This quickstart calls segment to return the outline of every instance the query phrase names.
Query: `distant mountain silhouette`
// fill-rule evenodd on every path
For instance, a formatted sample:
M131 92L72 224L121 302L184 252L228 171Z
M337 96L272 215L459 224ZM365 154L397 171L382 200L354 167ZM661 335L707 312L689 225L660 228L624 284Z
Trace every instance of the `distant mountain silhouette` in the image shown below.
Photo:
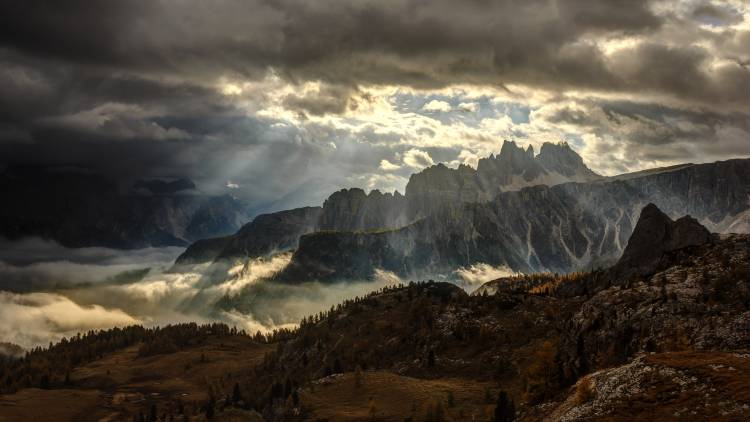
M56 241L67 247L101 246L116 248L137 248L151 246L185 246L194 241L204 238L234 233L248 218L246 205L229 195L211 196L196 191L193 181L182 179L169 182L160 180L138 181L132 189L124 189L103 175L77 169L36 167L32 168L9 167L0 176L0 191L6 200L0 210L0 236L12 239L34 236Z

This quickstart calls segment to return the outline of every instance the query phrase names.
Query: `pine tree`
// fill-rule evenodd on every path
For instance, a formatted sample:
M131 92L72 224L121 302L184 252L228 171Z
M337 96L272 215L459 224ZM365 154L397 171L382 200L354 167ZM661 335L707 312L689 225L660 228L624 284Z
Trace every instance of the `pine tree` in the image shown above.
M333 373L341 373L343 372L342 365L340 359L336 358L334 362Z
M292 386L291 381L288 377L284 385L283 398L286 398L290 396L292 391Z
M239 383L235 383L233 390L232 397L232 403L236 405L242 400Z
M297 390L295 389L292 393L291 395L293 404L296 408L299 404L299 395Z
M497 404L495 409L494 420L496 422L510 422L515 420L515 406L513 401L509 399L507 394L505 391L501 391L498 396Z
M205 410L205 414L207 419L212 419L215 413L215 401L213 397L211 397L206 405Z
M363 383L363 378L364 378L361 366L357 365L354 375L355 385L356 389L357 388L361 387Z
M157 409L155 404L152 404L150 409L149 416L149 422L156 422L157 420Z

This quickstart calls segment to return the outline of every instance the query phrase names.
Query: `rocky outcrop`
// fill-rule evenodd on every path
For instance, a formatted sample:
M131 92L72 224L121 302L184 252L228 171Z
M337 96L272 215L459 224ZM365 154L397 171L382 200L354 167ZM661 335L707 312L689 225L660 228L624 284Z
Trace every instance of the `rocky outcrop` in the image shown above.
M600 291L584 304L565 330L569 334L565 339L564 354L572 366L583 372L591 368L620 364L638 353L668 351L677 349L708 350L740 349L750 347L750 314L748 307L750 300L750 235L730 235L718 241L667 252L662 258L662 265L655 273L638 279L616 279L611 287Z
M315 280L322 280L331 282L347 280L367 280L373 277L377 268L402 273L407 271L410 255L403 252L414 248L412 241L413 236L406 234L409 228L403 229L370 233L325 231L308 234L301 237L298 248L288 266L276 276L276 280L293 283Z
M644 276L652 273L658 266L659 262L666 253L687 247L701 245L711 242L713 238L710 232L696 220L688 215L674 221L661 211L656 205L649 203L643 210L621 258L611 270L614 278L624 278L636 275Z
M232 236L224 236L222 237L202 239L193 243L181 254L177 258L175 262L176 267L199 264L214 261L222 252L226 247Z
M285 251L296 247L301 235L314 231L321 212L321 207L304 207L291 210L261 215L257 217L250 223L244 226L228 241L226 246L218 258L229 258L239 256L249 256L253 257L266 255L275 252Z

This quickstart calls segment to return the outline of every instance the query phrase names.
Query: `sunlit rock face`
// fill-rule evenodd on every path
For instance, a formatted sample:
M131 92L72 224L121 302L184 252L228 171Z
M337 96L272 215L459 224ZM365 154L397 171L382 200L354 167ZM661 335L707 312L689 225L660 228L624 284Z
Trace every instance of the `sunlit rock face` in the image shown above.
M385 193L375 190L368 193L358 188L344 189L329 195L321 209L303 208L260 216L232 236L220 239L207 239L194 243L178 260L178 264L203 262L234 257L258 257L274 252L296 248L299 236L314 231L365 231L400 228L437 213L443 215L461 213L462 204L489 201L500 192L538 184L554 185L562 182L595 180L601 178L586 167L581 158L566 144L544 144L539 155L535 156L531 146L524 150L513 142L505 141L499 155L480 160L477 170L463 164L455 169L439 164L412 175L403 196L399 192Z

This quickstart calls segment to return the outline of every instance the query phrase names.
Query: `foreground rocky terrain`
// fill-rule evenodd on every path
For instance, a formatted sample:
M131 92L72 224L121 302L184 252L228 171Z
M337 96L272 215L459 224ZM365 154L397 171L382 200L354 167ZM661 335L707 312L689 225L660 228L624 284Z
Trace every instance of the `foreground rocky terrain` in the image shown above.
M0 369L0 421L32 416L36 420L199 420L486 420L569 421L592 420L670 420L741 421L750 412L750 235L713 235L689 216L674 221L652 204L644 208L619 262L610 269L561 275L546 273L510 277L489 282L470 295L452 284L431 282L390 286L304 319L298 329L252 336L220 325L200 327L181 324L161 330L128 329L88 334L45 349L34 350L23 359L6 358ZM44 401L44 413L34 406Z

